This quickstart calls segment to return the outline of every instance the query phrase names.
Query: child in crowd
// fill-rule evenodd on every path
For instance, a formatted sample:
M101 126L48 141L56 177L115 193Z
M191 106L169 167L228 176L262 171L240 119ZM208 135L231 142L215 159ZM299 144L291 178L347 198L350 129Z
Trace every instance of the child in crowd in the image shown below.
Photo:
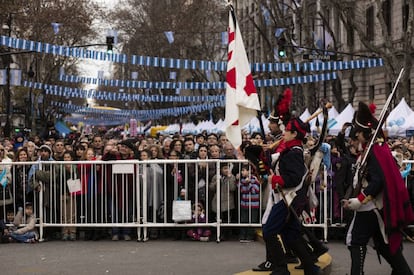
M32 243L36 242L39 238L39 235L35 226L36 222L36 217L34 213L33 212L33 207L31 203L27 202L25 206L26 224L25 226L13 231L9 233L9 236L14 240L18 242L27 243ZM17 214L15 218L15 222L13 222L17 225L21 225L23 216L21 210L20 213Z
M76 192L70 193L69 188L64 188L61 193L61 203L62 209L61 214L62 218L62 222L68 224L76 222L76 209L77 205L76 196ZM78 179L78 173L76 164L66 164L61 168L63 169L62 173L63 177L66 182L70 179ZM68 226L70 227L62 227L62 240L65 241L76 241L76 227ZM63 154L63 161L73 161L75 158L75 153L72 151L65 151Z
M0 221L1 237L1 242L4 243L12 242L14 240L10 237L10 233L17 229L18 222L19 217L15 218L15 216L12 210L8 210L6 214L6 220L2 220ZM23 207L19 207L19 209L18 214L23 211ZM8 224L12 224L12 226L7 226ZM15 215L20 217L23 215Z
M217 214L217 191L220 192L220 208L221 212L220 214L221 222L226 224L231 222L231 210L235 209L234 193L237 187L236 182L236 178L231 172L229 168L229 164L222 162L220 165L220 175L214 175L209 185L210 190L214 193L214 195L211 203L212 211ZM220 240L224 240L230 237L232 231L228 229L224 229ZM220 181L220 190L217 190L217 177Z
M173 231L173 235L175 240L180 240L185 239L185 233L186 233L184 229L178 228L174 230ZM182 201L186 200L186 189L181 187L180 192L176 199L178 201ZM184 223L184 221L174 221L175 223L180 224Z
M198 228L191 229L187 231L187 236L188 236L193 239L191 240L204 241L209 241L209 237L211 234L211 230L205 227L196 227ZM191 222L194 223L206 223L206 217L204 209L202 204L198 203L193 205L192 218Z
M240 188L240 223L259 223L260 196L260 183L256 177L250 174L250 170L248 164L242 166L240 179L238 183L238 187ZM245 243L249 242L254 241L255 237L255 232L254 228L249 227L247 228L241 228L239 234L239 239L241 243Z

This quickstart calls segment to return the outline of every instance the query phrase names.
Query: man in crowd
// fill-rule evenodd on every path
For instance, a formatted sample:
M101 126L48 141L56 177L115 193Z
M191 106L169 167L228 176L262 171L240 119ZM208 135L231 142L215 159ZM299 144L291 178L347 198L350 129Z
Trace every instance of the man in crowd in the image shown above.
M57 161L63 161L63 155L65 150L65 146L64 141L63 139L60 139L56 140L53 146L53 154L52 158Z
M101 158L103 154L104 143L102 138L103 137L99 135L95 135L92 140L92 144L91 145L94 150L95 154L95 155L97 158Z
M133 222L132 212L133 208L132 204L133 200L133 196L136 191L134 184L134 178L137 178L134 174L136 169L134 169L133 173L127 173L117 174L111 187L110 193L112 203L111 205L113 222L124 223L129 223ZM124 160L131 160L135 159L135 153L136 149L132 141L125 140L118 143L119 159ZM118 241L121 235L126 242L131 240L130 233L131 235L131 229L126 227L114 227L112 230L112 241Z
M191 138L186 138L184 141L184 151L183 158L186 159L195 159L197 155L195 149L195 144L193 139Z

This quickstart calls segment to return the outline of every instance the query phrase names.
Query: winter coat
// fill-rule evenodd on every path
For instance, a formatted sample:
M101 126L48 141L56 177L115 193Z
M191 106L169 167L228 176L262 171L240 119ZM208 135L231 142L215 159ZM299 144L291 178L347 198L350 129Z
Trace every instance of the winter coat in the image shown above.
M230 176L223 176L219 175L220 181L220 211L223 212L228 211L235 208L234 193L237 187L236 180L235 176L231 174ZM217 175L215 175L209 185L210 190L214 192L214 194L211 205L213 212L217 213L217 195L216 191L217 187Z

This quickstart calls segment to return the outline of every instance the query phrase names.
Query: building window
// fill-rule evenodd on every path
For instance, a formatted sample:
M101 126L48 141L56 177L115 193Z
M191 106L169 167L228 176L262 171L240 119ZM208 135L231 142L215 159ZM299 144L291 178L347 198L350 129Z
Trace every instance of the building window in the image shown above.
M386 82L385 85L386 94L387 98L391 93L392 89L392 83L390 82Z
M369 88L369 102L374 102L375 96L375 87L374 85L370 85Z
M367 19L366 26L366 37L369 41L373 41L374 39L374 22L375 24L374 17L374 7L372 6L366 10L366 21Z
M345 27L347 43L348 46L352 48L354 47L354 28L350 27ZM347 7L345 15L346 14L349 21L355 20L355 14L354 9L350 8L348 8Z
M389 34L391 34L391 19L392 9L391 0L387 0L382 3L382 13L386 26L388 35Z
M403 30L404 32L407 31L408 22L409 16L409 4L405 0L404 3L402 9L402 20Z

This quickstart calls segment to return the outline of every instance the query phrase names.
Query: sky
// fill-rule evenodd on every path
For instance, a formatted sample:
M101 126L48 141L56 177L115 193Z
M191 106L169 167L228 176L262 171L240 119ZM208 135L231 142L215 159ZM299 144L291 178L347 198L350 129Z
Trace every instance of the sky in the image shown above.
M120 1L118 0L92 0L101 6L104 7L112 8Z
M111 65L109 62L94 60L85 59L81 61L79 67L81 76L94 77L96 78L98 75L98 71L104 71L104 78L111 78ZM107 22L103 22L95 21L93 27L97 29L98 33L101 33L100 38L96 41L91 41L91 43L106 43L106 36L108 29L111 29L111 27ZM109 9L113 9L120 0L91 0L93 1L103 8ZM90 47L91 50L104 51L107 49L100 47ZM95 85L85 85L84 89L95 89L98 87ZM88 104L94 105L94 100L88 99Z

